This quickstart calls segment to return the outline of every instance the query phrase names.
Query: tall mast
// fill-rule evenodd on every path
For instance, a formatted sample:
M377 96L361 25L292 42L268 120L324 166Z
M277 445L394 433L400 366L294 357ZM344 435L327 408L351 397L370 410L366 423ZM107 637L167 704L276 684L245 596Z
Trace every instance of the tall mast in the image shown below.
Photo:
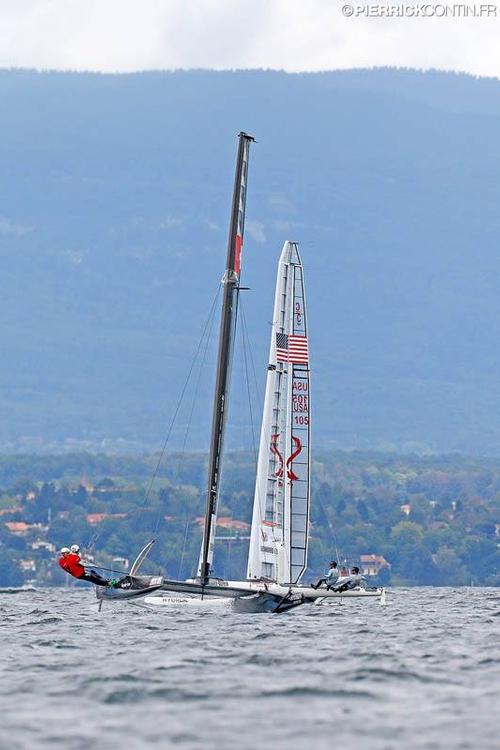
M239 141L227 252L226 269L222 280L223 290L216 381L213 410L204 533L201 553L199 574L202 586L208 582L213 558L214 540L220 481L221 460L225 427L227 420L231 362L239 292L239 283L241 272L241 253L243 244L249 148L254 138L241 131L238 136Z

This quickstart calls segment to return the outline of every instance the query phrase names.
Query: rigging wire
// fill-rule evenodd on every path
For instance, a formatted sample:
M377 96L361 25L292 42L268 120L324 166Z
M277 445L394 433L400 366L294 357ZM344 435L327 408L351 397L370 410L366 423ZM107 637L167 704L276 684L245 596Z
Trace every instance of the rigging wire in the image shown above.
M166 437L163 443L158 460L149 484L143 503L132 513L132 517L136 518L145 510L150 498L152 489L157 476L181 406L198 356L207 332L208 327L212 325L214 312L220 293L221 286L218 285L217 291L212 302L209 313L204 325L201 336L199 340L189 368L187 376L183 386L169 425ZM101 533L97 531L94 535L89 544L88 551L94 551Z
M259 511L259 515L261 523L266 521L266 498L262 496L260 485L258 481L258 461L251 405L251 398L248 394L251 418L253 448L256 472L255 493L257 496L257 502ZM245 368L247 369L246 354L246 349L249 351L249 356L253 377L253 382L257 399L260 398L259 388L256 375L255 362L253 355L253 348L251 344L243 306L242 304L242 310L243 330L244 334L243 339L246 337L247 346L244 348L245 356ZM269 527L269 534L275 543L277 539L274 525ZM247 385L249 394L249 379L247 371ZM269 443L272 436L269 435Z
M251 391L250 390L250 383L248 363L248 358L252 356L250 343L243 304L241 303L241 323L243 351L245 374L245 378L247 393L250 420L255 468L257 471L257 454L255 434L255 427L253 415Z
M259 482L258 479L258 460L256 444L250 385L250 381L248 367L248 354L250 359L254 376L254 381L256 388L256 392L258 391L255 368L245 315L244 307L242 303L241 308L241 321L243 349L245 372L245 378L247 389L247 394L251 427L252 441L255 469L255 492L259 509L260 521L262 522L265 517L265 508L263 509ZM273 539L275 538L274 529L272 526L272 533Z
M130 574L128 571L119 570L106 567L98 565L94 562L90 561L83 561L82 564L92 569L93 568L106 571L115 573L126 576Z
M325 521L331 537L331 540L335 549L336 560L340 563L340 559L339 550L338 546L337 539L334 528L329 519L324 505L321 496L318 491L315 500L317 498L320 509Z
M184 398L194 367L201 348L204 337L214 311L216 303L220 293L220 287L219 285L211 307L208 317L206 321L194 355L184 384L171 420L167 434L164 442L152 477L142 506L140 510L144 510L149 500L154 482L156 478L167 447L176 419Z
M181 577L182 568L184 563L185 552L187 543L187 539L189 527L189 518L187 517L186 519L184 536L182 549L179 564L177 577L179 581Z
M249 357L252 370L253 378L253 383L255 390L255 395L258 403L263 403L263 398L261 393L261 389L259 388L258 381L256 373L255 362L253 355L254 348L252 347L250 337L248 333L248 328L246 324L246 320L244 320L244 323L247 334L247 340L249 345L249 349L250 357Z
M231 354L228 365L228 383L230 388L232 377L232 372L234 360L235 344L238 326L238 321L240 305L241 303L240 286L236 286L236 298L234 314L234 319L232 335L232 339L230 343L230 350ZM213 524L210 529L209 536L210 540L213 540L213 550L215 550L216 534L216 523L214 527ZM220 495L220 478L216 498L215 516L217 517ZM215 556L214 552L212 552L212 559L210 563L210 569L213 569L213 560Z
M178 480L182 464L185 456L185 452L190 431L193 417L198 397L201 379L206 362L209 344L211 339L215 317L215 307L211 317L210 328L206 337L205 344L201 359L190 411L186 427L181 452L177 466L175 477L175 481Z
M200 351L203 345L203 349L195 385L194 391L183 440L176 471L172 478L173 485L177 484L185 456L186 447L190 431L195 408L197 403L201 379L204 369L214 324L216 305L220 292L221 287L219 286L218 291L211 308L207 322L204 328L198 349L193 362L193 367ZM159 507L158 515L155 526L154 533L157 534L159 526L161 522L160 516L161 512Z

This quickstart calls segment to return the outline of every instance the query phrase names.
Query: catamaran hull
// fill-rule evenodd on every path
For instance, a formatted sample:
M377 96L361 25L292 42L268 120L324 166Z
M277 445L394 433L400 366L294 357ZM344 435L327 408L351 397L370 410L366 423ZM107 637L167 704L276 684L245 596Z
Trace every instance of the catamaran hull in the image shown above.
M343 592L332 592L332 595L316 599L314 604L318 606L332 606L335 599L339 600L341 604L344 598L366 598L377 599L383 607L386 605L386 592L384 587L370 590L360 588Z
M370 590L359 588L343 592L328 591L324 589L316 590L309 586L291 585L282 585L270 582L257 580L247 581L220 581L208 583L204 586L194 581L177 581L165 580L161 588L165 591L196 597L201 600L216 598L233 600L238 611L282 612L303 604L323 603L331 600L347 598L381 598L384 594L384 588Z
M241 590L246 590L253 593L266 593L276 597L282 597L287 595L302 596L306 602L312 603L317 600L323 600L344 598L369 597L380 597L384 592L384 588L368 589L358 588L342 592L338 592L324 589L314 589L309 586L276 584L258 581L248 581L246 582L228 582L228 585L234 589L237 587Z
M223 598L211 597L202 599L200 596L174 595L169 596L164 594L152 596L145 596L143 600L144 604L154 609L181 609L188 608L208 610L217 609L223 607L229 608L234 600Z
M142 589L127 591L123 591L108 589L104 589L101 587L96 587L96 597L98 600L115 601L122 601L135 598L147 596L159 590L162 587L158 585L157 586L153 586Z
M122 601L145 596L159 590L162 586L163 582L163 577L159 576L152 577L138 576L127 576L122 582L120 587L107 587L96 586L96 598L101 601Z
M161 577L131 576L124 580L122 584L125 588L110 588L96 587L96 597L101 601L120 601L141 598L147 606L154 609L165 608L194 608L211 610L233 604L235 610L242 613L281 613L305 604L326 604L335 600L354 598L381 598L385 596L384 588L370 590L359 588L341 592L330 591L325 589L314 589L309 586L285 585L260 580L240 581L227 581L213 580L203 586L194 580L186 581L166 580ZM158 595L159 591L168 592Z

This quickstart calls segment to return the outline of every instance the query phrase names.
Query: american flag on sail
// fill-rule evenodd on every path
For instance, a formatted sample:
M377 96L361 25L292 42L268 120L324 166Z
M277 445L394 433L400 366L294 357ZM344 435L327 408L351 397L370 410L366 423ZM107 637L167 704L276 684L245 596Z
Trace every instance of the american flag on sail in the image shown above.
M282 333L276 333L276 353L278 362L286 362L300 364L308 364L308 340L306 336L302 335L290 335Z

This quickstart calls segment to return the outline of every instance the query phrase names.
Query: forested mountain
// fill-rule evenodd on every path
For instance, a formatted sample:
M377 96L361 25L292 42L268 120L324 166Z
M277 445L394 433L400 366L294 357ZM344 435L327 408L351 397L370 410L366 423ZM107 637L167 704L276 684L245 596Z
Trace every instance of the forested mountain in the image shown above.
M309 569L305 581L322 570L332 557L354 563L374 555L390 563L379 572L379 582L392 584L477 585L500 585L500 461L452 456L422 457L324 451L314 461ZM65 456L31 456L3 457L0 461L0 586L17 585L27 580L42 584L63 584L66 579L57 566L57 548L77 542L95 557L97 564L113 569L126 566L123 557L131 559L153 535L157 540L150 561L150 572L162 571L177 578L194 574L200 549L205 498L206 456L168 454L160 465L155 482L151 481L159 456L117 456L74 454ZM245 577L256 465L247 452L228 455L224 473L216 538L215 573L230 578Z
M245 312L259 388L265 373L276 261L284 239L300 240L309 295L316 445L500 453L500 360L499 329L500 82L434 72L379 70L292 75L270 71L141 73L134 75L0 71L0 297L0 447L7 450L55 448L65 443L157 446L165 434L223 270L237 132L244 128L259 140L252 149L244 259ZM232 448L248 447L250 431L241 376L243 366L236 361L230 439ZM209 351L194 415L192 447L206 449L212 369ZM171 436L173 447L182 444L190 401Z

